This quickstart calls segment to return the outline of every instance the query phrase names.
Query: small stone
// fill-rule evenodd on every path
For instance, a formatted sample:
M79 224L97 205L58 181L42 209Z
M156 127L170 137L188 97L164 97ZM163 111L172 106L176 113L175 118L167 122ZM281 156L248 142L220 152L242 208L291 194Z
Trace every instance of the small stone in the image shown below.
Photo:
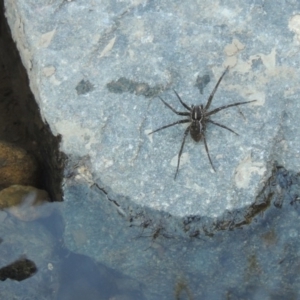
M0 192L0 209L4 209L12 215L17 218L23 221L31 221L49 216L52 212L52 207L49 201L50 198L47 192L30 186L13 185L5 189Z
M23 149L15 146L11 144L0 141L0 188L5 188L10 186L14 184L29 185L35 186L37 182L37 172L38 168L37 163L33 157Z

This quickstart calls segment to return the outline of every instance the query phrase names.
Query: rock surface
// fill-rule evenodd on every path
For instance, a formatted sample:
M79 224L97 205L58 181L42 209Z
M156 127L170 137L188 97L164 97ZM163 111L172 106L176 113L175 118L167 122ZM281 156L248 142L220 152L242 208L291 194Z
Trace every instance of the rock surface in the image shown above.
M289 168L299 168L299 141L294 138L297 131L295 120L300 106L297 101L299 72L297 67L298 43L298 16L293 14L294 6L287 4L284 17L279 16L276 6L253 4L221 4L217 1L191 5L160 2L145 2L141 1L116 3L88 1L54 2L48 5L32 1L25 4L18 0L15 4L7 3L6 12L13 34L30 77L31 87L40 106L42 114L54 133L63 135L61 150L70 156L89 157L90 163L88 172L92 175L87 183L97 183L115 193L115 200L128 214L128 202L181 217L193 214L211 217L220 216L228 210L244 208L252 204L269 176L275 160ZM226 66L230 68L213 99L212 108L230 103L257 99L255 103L223 111L213 116L214 120L228 126L238 132L239 137L210 123L207 129L207 140L211 156L217 172L211 170L202 140L197 145L189 136L183 152L179 175L175 182L173 178L176 169L177 157L183 136L184 126L174 126L149 137L148 133L160 126L176 121L178 117L165 107L156 96L161 96L177 110L183 109L171 89L176 89L188 105L204 103ZM122 203L122 197L128 200Z
M244 207L251 204L270 172L268 166L280 127L281 112L285 103L282 99L286 87L276 82L291 78L288 63L278 64L277 57L291 48L293 33L286 25L287 34L280 33L276 37L283 39L275 44L272 35L266 36L267 31L277 32L281 27L263 17L263 8L246 6L241 16L248 18L247 24L234 17L240 14L238 7L217 5L213 2L202 3L203 6L156 2L114 3L108 2L55 2L49 5L29 1L24 6L21 1L12 5L8 4L6 13L31 81L31 87L40 106L42 114L49 124L54 134L62 134L62 151L68 155L89 156L93 183L97 182L116 193L116 200L126 212L129 203L121 203L121 195L139 206L144 206L180 217L197 214L213 217L222 215L225 210ZM214 120L227 125L240 133L238 137L218 127L207 126L207 141L217 172L212 172L202 141L197 145L189 137L184 151L178 180L174 181L177 157L183 135L184 126L176 126L149 137L149 132L160 126L178 120L177 116L164 107L156 96L160 96L177 109L182 109L172 91L176 89L188 105L204 103L226 66L230 66L230 70L216 93L212 108L229 103L257 99L257 103L241 107L242 114L235 108L227 110L215 116ZM210 82L205 88L202 96L195 86L197 76L210 78ZM260 18L265 22L266 27L262 31ZM245 33L237 33L236 28Z
M196 295L204 299L223 298L231 296L230 278L219 278L219 266L232 270L227 262L238 261L232 272L244 282L261 274L271 274L282 258L280 245L275 250L278 255L270 265L260 267L259 262L267 258L270 250L257 253L250 243L245 251L242 244L247 241L240 234L239 239L227 232L203 246L201 241L213 236L215 232L250 223L258 213L267 209L275 192L268 191L269 178L274 175L274 163L297 173L300 166L299 154L300 142L298 135L300 60L299 43L300 3L292 0L285 2L284 7L281 1L184 1L56 1L46 2L30 0L25 2L18 0L14 2L6 1L6 14L15 40L30 78L30 84L43 115L54 133L63 135L61 149L70 157L64 188L66 230L65 243L72 250L89 255L141 280L148 289L149 299L157 299L157 295L171 295L174 279L194 268L190 278L194 276L206 286L219 281L224 288L220 293L212 285L204 296L198 282L191 281ZM149 136L150 131L180 119L160 102L158 95L178 111L183 110L174 93L174 88L188 105L205 103L221 74L228 65L229 71L221 82L210 109L231 103L256 99L255 103L226 110L214 115L212 119L237 131L239 136L211 124L207 128L207 142L217 173L212 171L202 142L196 143L188 136L183 153L178 178L174 181L177 159L185 127L180 125L172 127ZM272 216L278 215L272 211L269 221L282 240L286 233ZM273 245L272 230L268 231L263 219L259 224L265 229L265 241ZM248 233L255 245L260 245L259 227ZM288 238L299 236L291 231L292 223L285 223L289 236L279 245L289 244ZM198 239L194 244L183 247L180 237ZM258 289L253 298L273 294ZM244 289L232 293L242 298L248 294ZM292 220L297 219L297 213L288 208ZM174 266L177 253L183 258ZM269 291L276 289L270 280ZM243 271L244 265L248 266L249 274ZM283 268L277 275L285 274ZM247 258L242 256L247 249Z

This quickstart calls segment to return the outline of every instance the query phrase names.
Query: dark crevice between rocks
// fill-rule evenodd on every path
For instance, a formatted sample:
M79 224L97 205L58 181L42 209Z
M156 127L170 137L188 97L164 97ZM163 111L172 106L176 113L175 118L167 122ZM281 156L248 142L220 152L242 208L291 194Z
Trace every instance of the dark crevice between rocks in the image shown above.
M0 93L0 140L21 148L34 157L37 162L38 173L37 174L36 188L44 189L49 193L52 201L62 201L62 173L64 168L65 158L65 154L59 151L60 136L54 137L48 125L43 122L40 113L39 108L29 87L29 80L25 69L22 63L16 46L11 36L11 32L4 14L4 2L1 0L0 5L0 66L1 70Z

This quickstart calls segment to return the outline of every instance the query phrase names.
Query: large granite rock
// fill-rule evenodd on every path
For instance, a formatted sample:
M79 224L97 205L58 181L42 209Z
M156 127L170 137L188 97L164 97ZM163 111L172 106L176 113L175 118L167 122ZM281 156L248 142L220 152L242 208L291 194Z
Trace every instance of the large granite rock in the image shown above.
M286 26L286 35L282 31L282 23L278 24L266 18L262 7L245 5L243 9L236 6L216 6L214 2L176 5L171 2L142 3L108 2L55 2L50 5L30 1L25 4L21 2L13 5L8 4L6 13L10 20L11 27L30 77L32 89L41 108L41 112L54 133L63 135L62 150L68 155L89 156L91 180L111 189L117 195L116 202L121 202L118 195L123 195L138 206L145 206L181 217L191 214L199 214L211 217L221 215L227 209L241 208L252 203L269 175L274 147L278 141L282 110L285 105L284 94L287 88L282 82L288 79L290 91L293 80L290 75L291 69L287 62L278 64L278 58L290 51L293 40L293 32ZM188 138L183 154L178 179L174 180L178 154L184 131L184 126L171 127L152 136L147 135L159 126L176 121L178 117L166 108L156 96L160 95L176 109L183 109L172 91L173 87L189 105L204 103L227 65L231 68L216 94L211 108L229 103L257 99L256 103L242 107L243 116L236 108L229 109L214 116L214 120L229 126L241 135L237 137L230 132L212 125L207 127L207 141L217 172L212 172L202 141L197 144ZM195 85L200 77L206 77L201 86L202 96ZM125 211L129 201L120 204ZM274 43L274 34L280 41Z
M251 223L254 217L272 203L269 196L274 193L265 192L271 176L275 176L274 163L296 172L300 167L297 117L300 110L299 97L300 61L299 57L300 15L293 13L300 9L298 1L286 1L284 7L281 1L198 1L54 1L18 0L14 2L6 1L6 15L30 79L30 84L43 115L55 135L62 134L61 150L70 157L64 186L66 227L65 242L72 250L90 255L143 281L159 294L163 287L159 285L164 280L169 283L180 273L182 265L172 269L173 255L168 256L166 274L158 266L170 249L174 252L187 249L173 239L181 237L203 238L214 235L216 231ZM204 104L227 65L230 69L222 81L210 109L235 102L257 100L251 104L231 108L214 115L212 119L237 131L239 136L209 123L206 133L209 151L217 172L212 172L202 140L197 144L188 136L183 153L178 178L174 180L178 154L185 129L183 125L174 126L152 135L147 134L159 127L181 119L163 105L157 96L161 97L177 110L184 111L172 89L176 90L188 105ZM159 253L159 260L151 260L149 252L154 249ZM199 259L195 250L189 264ZM144 275L152 269L151 278ZM148 299L157 299L155 293Z

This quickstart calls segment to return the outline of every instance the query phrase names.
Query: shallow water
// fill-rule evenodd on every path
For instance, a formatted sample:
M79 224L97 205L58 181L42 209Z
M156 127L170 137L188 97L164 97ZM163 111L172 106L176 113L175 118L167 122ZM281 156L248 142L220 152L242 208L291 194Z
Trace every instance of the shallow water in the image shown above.
M22 222L7 214L2 221L1 230L2 243L0 249L2 254L1 267L6 264L4 258L8 252L17 258L21 253L37 263L38 272L20 283L9 279L1 283L1 298L10 299L87 299L278 299L298 299L300 287L299 274L299 215L300 209L298 201L299 183L299 176L279 167L269 183L270 204L268 208L253 218L249 224L218 231L213 234L197 236L187 239L175 237L169 233L141 227L131 227L123 228L123 232L130 232L132 239L123 242L123 248L132 251L137 260L129 268L132 276L124 275L119 270L108 267L105 261L96 261L84 255L71 252L64 247L63 237L64 221L60 213L62 203L53 203L58 209L48 218L33 222ZM116 241L114 250L109 235L106 243L111 249L111 253L115 253L120 244ZM137 279L141 263L149 277ZM99 248L95 251L107 251L105 241L101 241L103 249ZM78 240L85 241L83 230L78 236ZM71 215L77 211L69 211Z

